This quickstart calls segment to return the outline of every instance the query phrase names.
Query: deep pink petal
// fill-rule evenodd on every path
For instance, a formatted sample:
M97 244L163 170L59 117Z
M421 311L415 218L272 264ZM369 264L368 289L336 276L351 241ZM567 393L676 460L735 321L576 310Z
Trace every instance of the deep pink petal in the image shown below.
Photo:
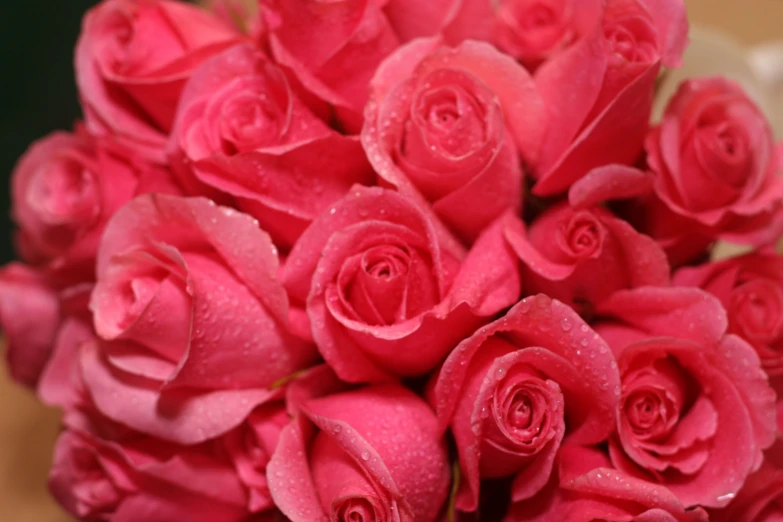
M75 408L83 399L83 390L79 362L79 354L82 345L95 339L94 333L87 323L74 319L66 319L59 331L52 356L42 374L37 390L37 397L46 404L66 408Z
M301 415L292 420L281 432L279 443L267 467L267 475L269 479L269 488L275 503L282 512L294 522L325 522L329 519L320 504L305 453L313 435L313 426Z
M435 415L426 403L411 392L398 385L380 385L313 400L306 405L309 418L329 435L362 467L366 474L398 501L398 507L403 510L408 504L417 521L435 522L445 502L451 480L445 443L437 429Z
M50 288L42 274L27 266L19 263L11 263L0 270L0 328L7 340L7 357L11 376L20 383L29 387L35 387L51 354L60 321L60 313L58 300L53 288Z
M633 164L642 152L644 139L647 132L649 115L652 105L654 86L659 68L657 63L639 76L620 92L612 101L578 136L548 170L543 172L533 190L536 195L547 196L567 191L574 182L594 168L608 164Z
M267 234L256 226L251 217L230 209L216 206L205 198L184 198L152 194L141 196L120 210L112 219L107 226L97 260L97 272L99 280L107 269L113 256L130 248L160 243L187 250L205 248L214 250L248 287L278 321L285 322L287 314L287 298L284 290L276 280L278 264L277 251Z
M570 205L576 208L587 208L614 200L637 197L649 193L652 189L652 177L644 172L629 166L613 164L595 168L573 184L568 193L568 200Z
M536 71L535 82L548 113L545 136L539 160L536 164L536 177L539 178L554 167L557 162L576 138L600 93L608 60L602 31L597 26L587 37L543 65ZM565 88L571 83L581 86L578 90Z
M105 415L144 433L183 444L195 444L220 435L238 426L256 406L266 401L274 392L263 389L171 393L161 396L158 383L113 370L102 358L96 343L88 343L82 347L81 362L83 379L97 408Z
M643 0L647 10L653 18L661 48L661 62L667 67L675 68L682 66L682 58L689 41L688 37L689 27L685 5L681 0Z
M692 340L709 345L716 343L726 331L727 321L725 310L717 299L700 289L684 287L643 287L637 289L617 292L600 306L598 311L601 316L618 319L652 336L668 336Z

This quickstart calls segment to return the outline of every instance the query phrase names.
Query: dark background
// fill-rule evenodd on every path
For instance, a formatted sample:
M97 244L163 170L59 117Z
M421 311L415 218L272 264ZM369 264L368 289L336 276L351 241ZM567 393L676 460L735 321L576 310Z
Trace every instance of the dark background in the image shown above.
M0 102L0 214L0 231L0 260L4 263L13 258L11 234L12 226L9 216L10 203L8 189L10 175L16 161L30 143L56 129L71 129L80 115L73 70L73 49L79 33L82 15L96 1L82 0L0 0Z

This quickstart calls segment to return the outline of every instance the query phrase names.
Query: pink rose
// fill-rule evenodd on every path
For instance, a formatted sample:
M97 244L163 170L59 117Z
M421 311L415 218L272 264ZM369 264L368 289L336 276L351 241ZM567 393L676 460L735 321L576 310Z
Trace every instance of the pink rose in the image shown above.
M466 256L448 236L441 235L422 210L396 192L377 188L355 187L350 194L313 222L294 247L281 272L281 278L293 299L305 305L313 336L323 357L341 378L349 382L365 382L425 374L441 361L457 343L494 314L517 301L520 283L514 256L506 246L499 226L490 227Z
M198 509L200 513L184 517L190 520L195 517L200 520L245 518L247 512L263 511L254 521L279 521L279 514L271 503L263 473L282 427L287 420L281 403L282 389L269 396L269 404L261 405L247 417L245 424L215 441L188 448L137 433L103 416L83 378L82 358L87 357L95 340L92 330L79 314L77 305L73 315L65 320L58 334L54 352L45 369L38 387L38 395L44 402L64 408L63 419L67 429L58 442L51 478L52 491L67 510L85 520L105 520L111 515L111 520L138 520L144 515L162 517L154 520L172 520L186 515L189 509ZM173 484L168 484L170 466L182 466L179 477L172 476ZM229 492L209 490L209 481L219 479L218 487L229 487ZM194 483L193 476L203 476L207 481L202 487ZM76 303L66 303L68 309Z
M693 242L693 236L700 237L702 246L717 238L735 242L757 244L774 241L783 229L780 212L783 195L783 182L771 130L763 114L738 85L721 78L704 78L685 81L670 102L660 125L652 130L646 140L648 162L654 180L653 191L657 202L649 206L643 227L669 250L682 249L682 243Z
M268 387L314 362L315 351L311 344L292 335L286 328L289 302L282 286L275 278L278 267L277 253L269 238L249 216L213 204L207 199L151 195L139 197L115 214L107 226L99 252L97 266L98 279L90 301L96 333L105 341L87 345L80 356L85 382L99 410L107 416L147 434L185 444L200 442L234 429L258 405L274 396Z
M196 522L228 522L245 520L246 514L246 494L231 465L209 445L187 448L167 445L159 440L126 432L120 427L113 427L112 432L101 435L87 429L71 428L62 433L56 443L49 481L50 490L59 503L70 513L84 521L137 522L141 520L154 520L158 522L180 522L184 520ZM105 432L109 427L105 421L98 424Z
M648 125L657 75L662 66L678 66L687 41L687 21L683 0L609 0L606 4L603 19L588 36L542 65L536 72L535 80L548 111L549 120L543 146L534 171L538 181L533 190L537 195L551 195L563 192L593 168L608 164L633 164L641 154Z
M368 156L379 176L409 198L427 206L457 234L468 241L474 240L488 224L508 209L519 211L521 207L523 177L517 154L529 159L536 155L544 125L543 106L531 78L524 68L486 43L468 41L454 48L445 47L438 38L415 41L399 49L381 64L372 80L370 101L366 107L362 141Z
M561 481L559 488L556 481L552 481L541 495L531 500L513 505L503 522L601 522L605 521L640 522L707 522L708 516L700 507L687 512L674 495L665 487L635 478L611 468L609 460L600 452L577 447L563 447L559 461Z
M134 158L122 147L105 138L94 138L81 129L74 133L57 132L33 144L19 162L12 176L12 214L19 228L18 243L21 254L32 263L44 264L59 286L71 285L80 281L92 281L95 277L95 257L103 228L110 217L138 192L148 190L176 192L169 173L165 170Z
M424 401L400 385L377 385L321 397L316 393L297 404L298 415L282 432L278 446L268 466L269 486L276 505L292 522L361 521L390 522L438 522L447 497L451 480L445 441L439 432L434 414Z
M542 292L573 307L589 316L593 307L619 290L644 286L664 286L669 284L669 266L665 254L654 240L637 232L626 222L614 216L607 210L597 207L578 210L566 204L553 206L536 218L528 228L518 219L510 220L505 229L506 238L525 266L523 273L524 290L528 293Z
M6 342L8 368L12 377L19 383L29 387L35 387L52 351L60 321L60 310L58 297L44 275L34 269L19 263L10 263L0 269L0 330Z
M570 307L540 294L522 300L500 319L482 328L461 343L449 356L438 373L431 394L431 402L436 404L439 422L443 429L449 426L454 435L459 455L461 478L455 506L462 511L475 511L478 506L480 478L514 477L510 494L513 501L525 500L539 492L548 482L557 453L563 440L578 444L599 444L610 436L620 388L616 364L609 348Z
M783 257L772 252L758 252L700 266L680 269L675 275L673 280L676 285L700 287L717 297L727 311L729 324L729 332L738 335L750 343L755 349L761 361L762 367L770 376L783 375Z
M603 6L601 0L501 0L497 4L495 15L495 41L500 49L521 61L533 69L554 55L565 50L593 32L603 13Z
M207 60L194 74L184 90L169 147L173 165L190 187L204 185L206 189L235 197L238 206L261 221L261 225L280 244L289 247L314 217L344 195L354 183L371 183L375 179L357 137L345 137L330 129L307 108L292 89L283 71L260 52L249 45L239 45Z
M267 464L276 446L280 431L289 420L282 401L284 388L280 387L270 396L267 403L261 405L248 415L242 424L213 443L214 447L211 452L222 455L238 477L242 487L246 492L246 510L263 516L256 520L278 520L273 516L276 512L269 493L265 472ZM39 398L48 405L57 406L64 410L64 423L71 428L84 430L86 426L93 430L109 433L116 433L119 425L101 415L82 378L81 353L90 349L90 344L96 340L89 323L74 315L65 320L58 333L53 353L42 375L37 389ZM131 434L134 438L146 440L151 448L178 448L163 441ZM128 431L120 429L121 434Z
M81 36L76 48L75 60L77 83L89 130L94 134L111 135L149 159L162 162L166 136L170 132L181 90L193 70L206 58L239 41L243 37L209 13L183 2L164 0L105 0L85 15Z
M692 288L645 288L615 293L598 312L605 318L595 328L608 342L617 356L622 384L622 394L617 414L617 434L610 441L610 454L614 466L631 475L667 486L685 506L723 507L737 494L748 475L761 465L764 449L772 444L776 431L775 395L751 346L737 336L726 335L727 323L726 315L718 300L703 291Z
M276 507L269 490L266 468L277 446L281 430L290 421L282 401L276 401L261 406L252 412L241 426L223 437L224 444L234 464L238 477L249 492L248 509L253 513L272 510Z

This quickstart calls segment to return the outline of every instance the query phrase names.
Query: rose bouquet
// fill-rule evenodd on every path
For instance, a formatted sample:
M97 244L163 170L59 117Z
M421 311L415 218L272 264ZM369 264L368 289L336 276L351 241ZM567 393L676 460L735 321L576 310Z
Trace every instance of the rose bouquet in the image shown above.
M79 520L123 522L406 522L771 521L783 518L783 453L778 439L776 386L783 375L783 258L772 248L783 233L782 155L760 110L738 86L721 78L694 78L682 84L659 122L649 120L658 77L681 62L689 31L682 0L261 0L255 5L214 1L209 9L170 0L105 0L86 14L74 56L84 118L72 131L55 133L34 144L19 162L11 179L18 261L0 270L0 315L11 376L63 411L63 430L55 446L49 485L54 497ZM709 255L717 241L746 245L745 255L715 261Z

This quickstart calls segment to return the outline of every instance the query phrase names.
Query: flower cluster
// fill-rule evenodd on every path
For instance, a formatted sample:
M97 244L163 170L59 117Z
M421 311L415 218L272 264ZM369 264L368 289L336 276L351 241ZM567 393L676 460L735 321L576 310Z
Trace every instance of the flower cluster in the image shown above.
M12 376L65 413L50 475L50 490L63 507L84 522L409 522L768 521L783 518L783 446L778 441L776 390L783 372L783 258L771 248L783 233L783 156L762 113L740 87L722 78L694 78L682 84L659 122L650 122L657 77L680 64L689 31L682 0L303 0L215 1L205 8L172 0L105 0L86 14L74 59L84 119L70 132L57 132L32 145L14 170L11 183L19 260L0 270L0 317ZM710 262L717 241L748 245L745 255Z

